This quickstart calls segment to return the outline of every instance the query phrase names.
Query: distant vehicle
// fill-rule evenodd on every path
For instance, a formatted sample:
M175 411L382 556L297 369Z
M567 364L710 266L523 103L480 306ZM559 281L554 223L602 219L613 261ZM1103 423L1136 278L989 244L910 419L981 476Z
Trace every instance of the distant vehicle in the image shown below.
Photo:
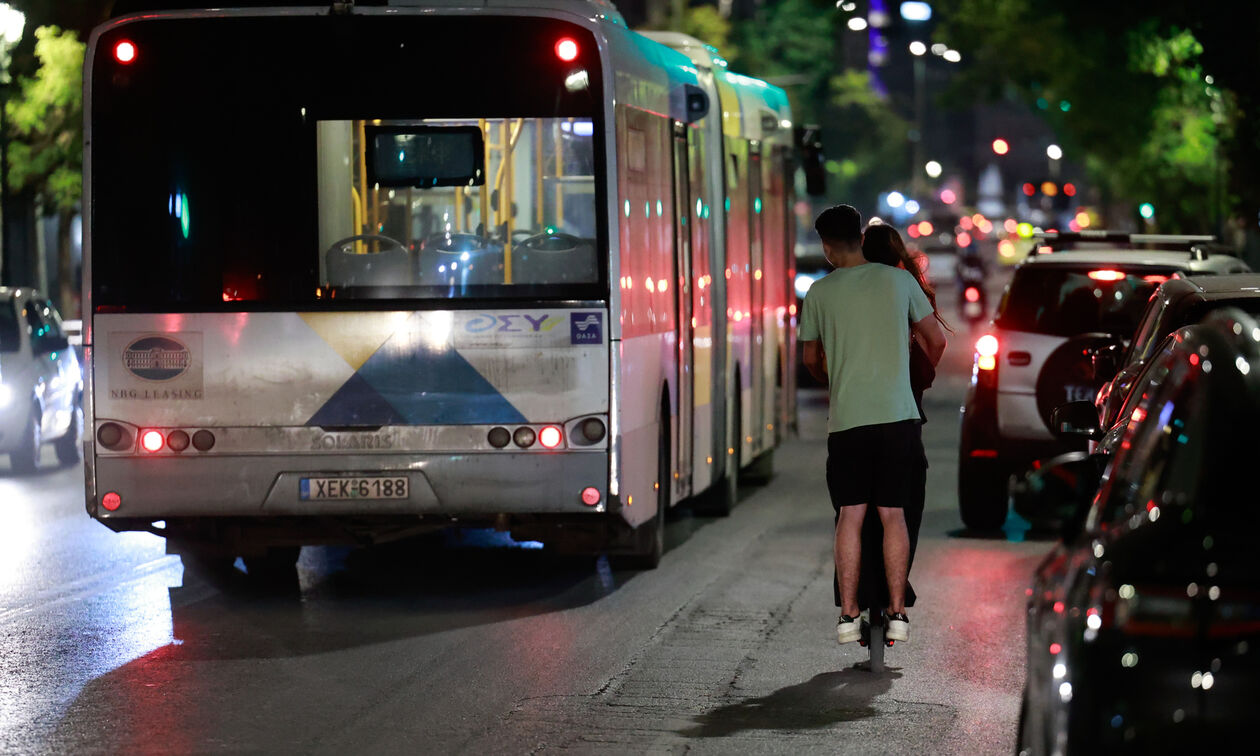
M797 141L785 91L730 71L711 46L681 34L633 32L607 0L490 0L464 6L446 2L322 7L162 10L119 17L95 29L87 50L84 104L88 123L84 302L91 366L86 504L89 514L117 531L145 530L165 536L172 551L290 571L302 543L381 541L445 527L494 527L561 551L608 554L628 567L654 568L663 553L666 510L694 496L716 514L730 510L741 469L766 475L795 415L791 263L795 165L824 165Z
M1260 512L1245 492L1254 489L1255 450L1260 444L1260 343L1254 338L1260 324L1253 316L1233 309L1211 314L1206 322L1181 329L1149 363L1163 373L1144 401L1145 412L1127 424L1098 496L1073 498L1066 486L1043 488L1047 507L1064 509L1063 537L1036 570L1027 605L1027 668L1016 750L1029 753L1161 753L1191 749L1201 742L1245 743L1254 737L1253 711L1260 689L1260 549L1255 548Z
M796 256L796 268L794 284L796 312L799 314L802 310L804 299L813 283L830 273L834 268L820 252L813 254ZM803 359L803 344L798 340L796 344L795 370L796 374L796 384L801 387L816 387L820 385L804 366Z
M1120 406L1126 399L1136 377L1162 340L1170 333L1181 327L1199 321L1212 311L1226 307L1236 307L1250 313L1260 313L1260 272L1219 276L1197 276L1170 280L1160 286L1150 300L1128 348L1119 359L1119 367L1107 364L1102 370L1115 374L1101 388L1096 399L1101 427L1105 429L1114 425Z
M68 465L81 460L83 418L82 407L83 379L79 360L65 333L60 315L51 302L35 289L0 287L0 453L7 453L16 472L32 473L38 470L42 444L52 442L59 462Z
M962 411L958 491L961 518L968 529L991 530L1001 526L1006 516L1009 478L1037 460L1072 451L1074 447L1051 432L1050 415L1059 405L1076 400L1094 401L1105 376L1095 376L1093 355L1124 347L1133 336L1148 300L1159 284L1176 275L1228 274L1249 271L1246 264L1235 256L1208 253L1206 246L1212 238L1082 232L1078 234L1047 234L1039 237L1033 253L1015 269L990 325L976 341L972 380Z

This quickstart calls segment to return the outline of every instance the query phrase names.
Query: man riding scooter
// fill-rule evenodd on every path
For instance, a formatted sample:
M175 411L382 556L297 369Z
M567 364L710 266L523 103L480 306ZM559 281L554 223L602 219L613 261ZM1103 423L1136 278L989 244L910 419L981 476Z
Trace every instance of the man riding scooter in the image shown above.
M960 251L955 269L958 294L958 308L961 315L972 328L986 320L988 309L985 283L988 273L987 266L978 252L970 247Z

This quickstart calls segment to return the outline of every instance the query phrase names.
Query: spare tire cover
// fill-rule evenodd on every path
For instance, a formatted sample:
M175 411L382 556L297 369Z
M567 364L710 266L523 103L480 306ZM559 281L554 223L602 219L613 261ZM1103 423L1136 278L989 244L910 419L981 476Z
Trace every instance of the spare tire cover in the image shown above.
M1046 428L1051 430L1051 414L1059 405L1080 400L1093 402L1104 381L1099 377L1095 377L1090 354L1090 349L1114 343L1114 337L1104 333L1088 333L1075 336L1066 341L1047 358L1040 371L1036 385L1036 399L1039 413Z

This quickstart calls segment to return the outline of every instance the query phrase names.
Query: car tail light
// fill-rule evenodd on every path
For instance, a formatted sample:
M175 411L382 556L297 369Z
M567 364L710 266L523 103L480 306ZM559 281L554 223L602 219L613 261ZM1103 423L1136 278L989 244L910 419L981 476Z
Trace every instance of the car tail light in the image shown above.
M980 293L978 288L974 287L967 287L964 292L964 297L967 302L978 302L980 298Z
M1165 282L1170 278L1166 275L1147 275L1143 277L1143 281L1157 285L1159 285Z
M554 449L561 445L563 437L559 427L550 425L542 428L538 433L538 442L545 448L550 449Z
M592 487L586 487L581 493L581 501L587 506L595 506L599 504L602 497L599 489Z
M151 453L159 451L163 446L165 442L161 432L156 430L148 430L141 433L141 444L144 449Z
M137 49L134 43L128 40L120 40L114 47L114 56L117 61L124 64L130 64L135 60L137 53Z
M1121 271L1109 269L1101 269L1097 270L1093 270L1088 273L1088 277L1094 280L1100 281L1111 282L1122 280L1126 278L1126 274Z
M981 370L985 371L994 370L996 367L996 356L999 350L999 344L997 338L991 334L985 334L978 339L975 346L977 358L977 367Z

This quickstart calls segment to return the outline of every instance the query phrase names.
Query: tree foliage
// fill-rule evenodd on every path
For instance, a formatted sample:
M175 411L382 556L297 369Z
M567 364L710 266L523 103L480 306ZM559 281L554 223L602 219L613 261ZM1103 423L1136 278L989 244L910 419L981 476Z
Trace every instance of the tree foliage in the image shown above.
M1022 101L1049 121L1069 154L1082 155L1093 182L1108 196L1130 203L1149 201L1156 205L1161 230L1203 231L1212 228L1226 208L1255 210L1260 196L1240 178L1253 172L1258 151L1238 129L1256 76L1239 76L1240 55L1255 57L1253 40L1246 51L1231 50L1229 23L1211 3L1188 4L1171 0L1115 0L1102 8L1092 0L938 0L941 22L936 37L961 51L969 64L954 92ZM1229 3L1234 23L1258 32L1256 11Z
M73 31L65 31L55 26L43 26L35 30L35 53L40 66L33 76L22 76L17 79L17 95L5 105L5 125L9 132L9 191L32 189L43 194L47 204L60 210L71 210L79 201L82 191L83 145L83 113L82 72L85 46Z

